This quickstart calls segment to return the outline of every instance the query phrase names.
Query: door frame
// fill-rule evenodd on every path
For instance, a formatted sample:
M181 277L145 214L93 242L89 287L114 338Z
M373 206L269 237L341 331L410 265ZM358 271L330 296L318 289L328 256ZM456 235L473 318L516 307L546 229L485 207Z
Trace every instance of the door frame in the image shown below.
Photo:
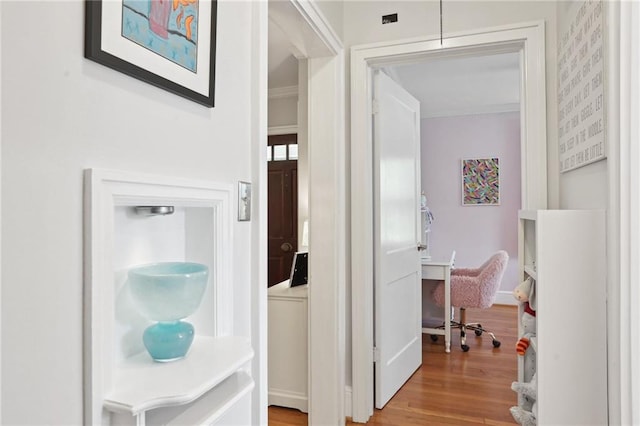
M608 285L608 376L609 398L609 424L640 424L640 404L637 397L640 392L640 368L637 363L640 352L639 333L636 325L640 322L640 311L636 308L640 297L640 266L637 261L640 251L640 228L637 219L640 214L640 193L638 186L640 175L637 164L640 158L640 148L637 141L640 136L640 122L636 119L640 113L640 84L637 79L637 74L640 70L640 54L637 50L640 33L640 6L635 2L613 2L608 5L606 17L610 28L618 28L607 41L609 53L606 78L608 95L606 99L607 137L608 150L607 163L609 170L609 205L607 233Z
M346 250L346 181L345 118L345 65L343 44L314 1L303 0L269 1L269 22L279 26L288 38L295 56L299 59L307 59L308 107L307 120L309 175L309 323L309 424L343 425L345 420L345 326ZM266 135L259 143L261 178L266 182ZM265 278L258 283L265 291L265 297L259 296L265 310L259 314L266 325L266 269ZM263 255L266 260L266 219L263 234L260 238L265 247ZM266 190L262 195L261 210L266 217ZM261 353L266 353L266 341L260 345Z
M522 209L542 209L547 207L547 151L545 57L545 21L534 22L468 31L446 35L441 45L440 36L355 46L351 48L351 209L352 356L352 417L354 422L366 422L373 413L374 402L373 351L373 325L374 321L373 296L373 151L371 123L372 109L371 81L373 68L406 63L413 63L434 57L487 54L505 52L520 52L521 60L521 199Z

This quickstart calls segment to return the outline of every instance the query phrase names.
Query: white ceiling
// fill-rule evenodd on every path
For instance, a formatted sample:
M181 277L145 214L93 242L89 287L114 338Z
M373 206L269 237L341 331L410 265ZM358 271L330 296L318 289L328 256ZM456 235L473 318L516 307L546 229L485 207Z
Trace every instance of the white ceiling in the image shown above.
M421 114L423 118L472 114L492 112L519 111L520 100L519 53L503 53L485 56L430 59L422 63L390 67L385 70L410 93L421 102Z
M421 114L423 118L497 112L518 111L520 103L519 53L501 53L474 57L469 56L429 59L421 63L389 67L384 70L421 102ZM298 69L297 60L291 53L291 45L280 29L270 21L269 26L268 55L268 89L297 86L298 82Z
M290 53L290 44L288 40L281 30L271 21L269 21L268 32L268 89L294 86L298 86L298 60Z

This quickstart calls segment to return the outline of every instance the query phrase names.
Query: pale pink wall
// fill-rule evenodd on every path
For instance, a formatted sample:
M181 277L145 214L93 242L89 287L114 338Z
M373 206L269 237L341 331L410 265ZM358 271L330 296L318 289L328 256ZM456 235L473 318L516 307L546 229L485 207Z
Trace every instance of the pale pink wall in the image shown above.
M521 200L520 179L520 114L516 112L422 119L421 126L422 187L427 197L429 206L435 217L431 234L432 255L441 257L456 249L456 267L478 267L495 251L503 249L509 253L510 261L502 283L501 290L510 292L517 284L517 215ZM500 160L500 206L463 206L461 192L461 158L484 158L497 156Z

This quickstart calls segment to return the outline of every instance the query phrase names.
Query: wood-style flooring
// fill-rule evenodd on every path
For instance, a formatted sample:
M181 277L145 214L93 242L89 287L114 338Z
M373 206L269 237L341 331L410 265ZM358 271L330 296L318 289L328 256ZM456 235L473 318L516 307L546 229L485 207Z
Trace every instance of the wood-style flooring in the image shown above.
M493 349L490 336L477 337L472 333L466 338L470 349L468 353L461 352L458 332L452 336L452 349L450 354L445 354L442 336L434 344L428 335L423 335L423 364L382 410L376 410L367 424L391 426L434 425L515 425L508 409L517 403L516 394L510 389L511 383L517 379L517 356L515 350L517 335L517 306L494 305L491 309L483 310L467 309L467 321L481 322L486 329L493 331L502 344L500 348ZM307 425L307 415L296 410L272 406L269 410L269 426ZM348 419L346 425L357 425Z

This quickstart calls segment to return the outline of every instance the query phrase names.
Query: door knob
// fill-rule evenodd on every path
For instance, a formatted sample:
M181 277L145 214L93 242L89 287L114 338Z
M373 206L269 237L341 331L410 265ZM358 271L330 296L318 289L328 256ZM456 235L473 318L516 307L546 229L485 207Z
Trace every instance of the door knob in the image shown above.
M427 246L425 245L420 244L422 243L418 243L417 246L417 250L419 251L423 251L427 249Z
M292 244L288 243L290 242L284 242L280 247L283 252L288 252L292 250L293 248Z

